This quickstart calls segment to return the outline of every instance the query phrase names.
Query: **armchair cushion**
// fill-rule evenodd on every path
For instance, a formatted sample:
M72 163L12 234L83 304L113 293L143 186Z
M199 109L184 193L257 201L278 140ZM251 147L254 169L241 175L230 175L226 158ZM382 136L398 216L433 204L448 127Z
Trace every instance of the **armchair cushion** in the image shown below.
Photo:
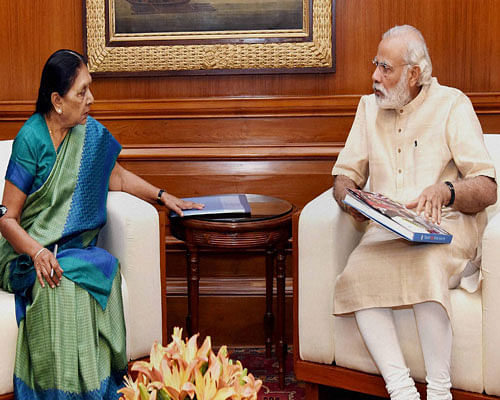
M13 382L14 364L16 349L17 331L18 331L15 313L15 306L14 295L0 290L0 335L2 338L2 344L0 347L0 394L8 393L13 391Z
M157 210L152 205L126 193L120 192L110 192L108 196L107 209L107 222L100 233L98 245L106 249L119 259L122 273L122 292L127 335L127 356L129 360L148 355L154 340L161 342L162 336L162 319L160 277L160 256L159 219ZM14 295L0 290L0 335L2 342L0 349L0 395L13 392L13 374L17 335L17 326L15 315ZM4 177L11 150L12 141L0 141L0 196L3 196Z
M330 189L307 204L300 215L298 231L298 341L300 359L317 363L331 364L369 373L379 374L362 340L354 317L332 317L332 305L336 278L345 266L348 255L358 243L363 231L362 225L357 225L347 214L342 212L334 200ZM452 353L452 384L454 388L474 392L500 396L500 292L500 269L497 264L500 259L500 221L499 204L487 209L489 220L482 239L482 288L473 294L459 288L451 291L452 323L454 335ZM414 379L423 382L425 378L424 364L412 308L395 309L396 324L403 352ZM496 166L500 168L500 135L485 135L485 142Z
M123 278L122 289L127 335L127 355L129 360L138 358L149 354L152 344L156 341L161 342L162 334L162 321L160 275L160 247L158 214L154 206L131 195L123 192L109 192L107 206L107 223L101 231L99 236L98 245L106 249L120 260L121 271Z

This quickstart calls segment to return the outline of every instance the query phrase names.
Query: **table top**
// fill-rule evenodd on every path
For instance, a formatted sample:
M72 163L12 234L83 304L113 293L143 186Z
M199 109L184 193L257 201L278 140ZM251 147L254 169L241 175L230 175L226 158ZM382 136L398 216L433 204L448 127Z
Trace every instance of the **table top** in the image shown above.
M252 194L245 194L250 205L251 213L249 216L209 216L205 215L195 216L191 216L188 218L197 220L219 222L229 222L233 223L248 222L252 222L268 220L280 217L290 212L293 208L293 204L285 200L271 196Z

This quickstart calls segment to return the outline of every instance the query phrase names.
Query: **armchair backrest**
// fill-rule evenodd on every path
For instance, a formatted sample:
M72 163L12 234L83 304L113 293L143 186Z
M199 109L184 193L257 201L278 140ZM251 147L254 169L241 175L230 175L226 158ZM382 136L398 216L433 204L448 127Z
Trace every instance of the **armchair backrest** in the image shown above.
M3 196L3 192L5 180L4 181L6 171L12 150L12 146L13 140L4 140L0 142L0 203Z

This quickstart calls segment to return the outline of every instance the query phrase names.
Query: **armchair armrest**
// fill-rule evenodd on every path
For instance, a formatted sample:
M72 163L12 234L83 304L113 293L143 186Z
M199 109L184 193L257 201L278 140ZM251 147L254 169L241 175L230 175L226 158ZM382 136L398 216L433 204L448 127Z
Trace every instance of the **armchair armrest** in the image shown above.
M348 257L359 241L363 231L364 224L357 223L349 215L342 211L332 196L331 188L306 205L302 211L299 221L298 242L298 306L300 358L305 360L331 364L334 358L333 327L334 323L333 310L333 297L336 278L344 268Z
M500 382L498 378L498 372L500 369L500 266L500 250L499 246L500 240L500 213L496 213L489 221L484 233L482 243L482 271L483 277L482 286L483 330L483 366L484 386L486 393L494 395L500 395Z
M120 261L122 277L122 286L125 318L127 333L127 356L129 360L148 355L155 340L161 343L162 335L162 320L160 268L160 230L158 213L154 206L129 194L122 192L109 192L107 203L107 222L100 234L98 245L106 249Z

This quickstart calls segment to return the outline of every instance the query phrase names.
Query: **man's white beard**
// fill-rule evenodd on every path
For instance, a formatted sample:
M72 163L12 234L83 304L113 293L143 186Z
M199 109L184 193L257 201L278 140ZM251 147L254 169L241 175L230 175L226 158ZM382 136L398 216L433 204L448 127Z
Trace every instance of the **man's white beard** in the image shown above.
M408 85L408 80L406 70L404 70L398 82L394 88L387 90L381 85L383 84L375 83L373 85L373 89L379 91L383 94L383 97L375 96L377 104L380 108L387 109L396 109L401 108L410 102L411 98L410 91Z

